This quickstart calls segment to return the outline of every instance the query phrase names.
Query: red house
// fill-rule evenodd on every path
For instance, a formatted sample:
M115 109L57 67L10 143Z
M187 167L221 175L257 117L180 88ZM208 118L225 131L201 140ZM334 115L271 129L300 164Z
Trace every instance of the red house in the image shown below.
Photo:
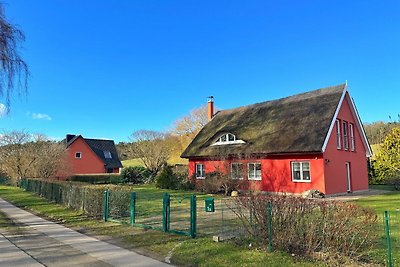
M189 158L189 175L196 177L197 182L207 178L207 173L222 170L226 173L230 172L232 179L240 179L247 180L245 189L275 192L301 193L308 190L315 189L329 195L357 191L368 190L367 159L372 153L359 116L353 100L350 96L346 84L341 84L280 99L218 112L213 116L213 98L209 99L208 106L212 117L182 154L183 158Z
M80 135L72 135L68 134L65 139L66 143L68 159L74 174L89 174L112 173L118 173L122 165L119 159L115 146L114 141L112 140L92 139L84 138Z

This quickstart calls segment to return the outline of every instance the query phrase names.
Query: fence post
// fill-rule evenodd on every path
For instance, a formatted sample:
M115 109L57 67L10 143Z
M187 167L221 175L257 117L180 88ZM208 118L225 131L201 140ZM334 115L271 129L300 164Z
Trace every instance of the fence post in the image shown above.
M170 196L168 193L164 193L163 198L163 230L164 232L168 232L170 227Z
M197 222L197 210L196 195L192 194L190 200L190 236L193 238L195 238L197 233L196 234Z
M267 218L268 240L269 238L268 247L268 251L271 252L273 251L273 241L272 216L272 204L273 203L269 202L267 204Z
M103 220L106 221L108 220L109 212L109 191L107 190L105 190L103 194Z
M392 249L390 233L389 216L389 212L387 211L384 212L385 230L387 245L387 257L388 265L389 267L393 267Z
M136 209L135 211L136 205L136 194L135 192L131 192L130 197L130 223L132 226L135 222L135 217Z

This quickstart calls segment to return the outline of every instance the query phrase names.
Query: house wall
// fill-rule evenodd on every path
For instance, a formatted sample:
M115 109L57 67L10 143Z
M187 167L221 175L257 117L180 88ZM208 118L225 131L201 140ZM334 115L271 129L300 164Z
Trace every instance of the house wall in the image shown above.
M215 171L230 172L230 162L240 162L244 164L244 178L245 182L241 189L246 190L255 190L273 192L301 193L311 189L316 189L325 193L324 170L324 161L321 153L320 155L314 155L278 156L265 158L255 159L237 160L215 161L204 159L189 159L189 177L193 177L195 173L195 164L205 164L205 172L207 173ZM311 182L293 182L292 180L291 161L310 161ZM262 181L247 180L247 163L255 163L261 161ZM201 183L202 180L195 179L197 183Z
M327 162L325 165L325 185L327 194L334 194L347 192L346 162L350 162L351 170L351 183L352 191L367 190L368 188L368 175L366 153L366 149L363 144L360 131L356 126L356 120L351 111L348 92L339 111L338 115L338 119L343 120L354 124L355 146L355 151L353 152L349 150L345 151L343 147L343 128L341 124L342 144L342 150L337 150L336 131L336 124L333 130L328 142L324 157Z
M104 163L98 157L91 149L82 138L79 138L73 142L67 149L69 161L74 174L88 174L105 173ZM74 157L76 152L82 152L82 158L78 159Z

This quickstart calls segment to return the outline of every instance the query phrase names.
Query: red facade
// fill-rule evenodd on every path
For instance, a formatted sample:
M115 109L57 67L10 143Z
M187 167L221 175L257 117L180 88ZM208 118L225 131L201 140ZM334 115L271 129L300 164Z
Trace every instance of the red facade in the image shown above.
M357 191L368 190L367 151L369 147L358 121L356 111L347 92L346 92L332 124L329 135L326 139L326 146L321 153L312 154L280 155L270 155L260 156L243 160L237 160L233 159L226 161L211 160L204 158L189 158L189 177L196 177L196 164L203 164L204 170L206 174L217 170L227 173L231 172L231 163L241 163L243 179L248 181L243 189L273 192L300 193L308 190L315 189L320 191L328 195L344 193L351 191ZM260 180L249 180L249 167L253 168L253 163L261 164L261 175ZM302 167L298 173L310 178L295 181L293 177L300 166ZM336 119L340 127L338 132L340 137L337 136ZM198 183L202 183L202 179L195 179Z
M68 146L67 151L69 162L72 169L72 173L77 174L97 174L110 172L110 170L107 170L103 161L93 151L90 147L84 140L84 138L80 137ZM111 173L119 173L119 168L113 168Z

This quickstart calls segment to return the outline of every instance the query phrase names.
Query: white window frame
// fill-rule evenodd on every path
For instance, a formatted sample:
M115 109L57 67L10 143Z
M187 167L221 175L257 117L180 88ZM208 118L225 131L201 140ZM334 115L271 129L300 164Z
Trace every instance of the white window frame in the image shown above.
M312 179L311 174L311 165L309 161L295 161L291 162L292 182L307 183L311 183ZM303 164L306 164L306 162L309 166L310 178L309 180L305 180L303 176ZM294 170L294 164L300 164L300 178L299 180L295 179Z
M252 162L247 164L248 170L248 180L262 181L262 170L261 163L259 162ZM256 165L259 165L260 167L260 175L261 176L257 177ZM252 172L254 176L253 177L255 178L251 178L250 175ZM250 170L250 165L253 165L253 168L251 169Z
M205 179L205 165L202 163L196 163L195 168L196 179ZM202 166L199 168L201 168L200 170L201 176L198 176L198 166Z
M242 144L246 143L242 140L237 139L235 135L231 133L225 133L221 135L214 141L214 142L211 146L223 145L236 144ZM233 141L229 141L229 137L232 136L233 136ZM221 140L224 139L225 139L225 141Z
M105 159L112 159L112 155L110 151L103 151L103 152ZM107 157L108 156L110 157Z
M348 123L347 121L343 121L342 125L343 131L343 146L345 151L349 150L349 138L348 127Z
M351 151L353 151L354 153L355 149L355 144L354 129L354 125L353 123L349 123L349 127L350 139L350 147Z
M242 163L234 162L236 163L231 163L231 168L230 172L231 178L232 179L242 180L243 178L243 165ZM241 171L242 169L241 176L242 177L233 177L233 167L234 165L239 166L241 166Z
M336 135L337 145L337 149L341 149L342 148L341 141L341 124L339 119L337 119L336 122Z
M75 158L77 159L81 159L82 157L82 152L76 152L75 153ZM76 155L79 153L79 157Z

